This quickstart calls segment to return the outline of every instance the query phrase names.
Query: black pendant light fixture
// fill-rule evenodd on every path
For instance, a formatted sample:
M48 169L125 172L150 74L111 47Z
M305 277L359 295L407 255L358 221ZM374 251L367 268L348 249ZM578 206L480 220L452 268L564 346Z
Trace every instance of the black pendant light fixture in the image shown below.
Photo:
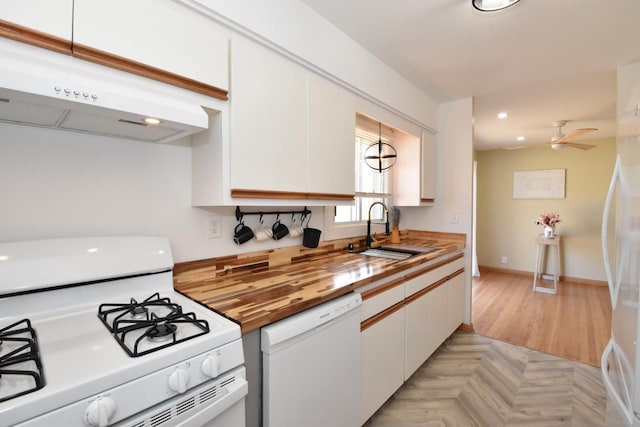
M387 143L382 141L381 136L381 122L379 122L379 140L371 145L366 149L364 159L367 165L371 168L381 172L388 169L393 166L397 158L397 153L394 147Z
M504 9L513 5L519 2L521 0L472 0L473 7L480 11L486 12L490 12L499 10Z

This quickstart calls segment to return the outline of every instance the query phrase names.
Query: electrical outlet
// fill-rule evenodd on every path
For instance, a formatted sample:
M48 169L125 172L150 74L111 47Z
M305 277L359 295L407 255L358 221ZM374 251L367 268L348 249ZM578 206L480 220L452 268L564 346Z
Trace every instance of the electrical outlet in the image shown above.
M208 214L207 217L207 239L221 238L221 225L220 216L216 214Z
M507 264L508 258L507 260L507 256L502 256L501 259L501 263L503 264Z

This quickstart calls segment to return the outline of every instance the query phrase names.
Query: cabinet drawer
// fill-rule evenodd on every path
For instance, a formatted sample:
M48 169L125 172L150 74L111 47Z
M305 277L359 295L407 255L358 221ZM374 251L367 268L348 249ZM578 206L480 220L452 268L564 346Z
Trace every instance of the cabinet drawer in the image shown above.
M361 293L362 298L363 300L361 314L361 320L363 321L404 300L405 296L405 292L404 279L400 278Z
M464 268L464 257L462 253L453 257L453 259L445 260L418 271L405 276L406 282L405 288L406 292L405 296L408 297L441 280L449 276L460 269Z
M449 269L448 275L450 275L461 269L464 269L465 266L464 257L461 257L457 259L446 265L448 266L450 270Z
M405 288L406 292L406 297L408 297L435 283L448 276L450 273L449 263L439 267L438 267L420 275L407 280Z

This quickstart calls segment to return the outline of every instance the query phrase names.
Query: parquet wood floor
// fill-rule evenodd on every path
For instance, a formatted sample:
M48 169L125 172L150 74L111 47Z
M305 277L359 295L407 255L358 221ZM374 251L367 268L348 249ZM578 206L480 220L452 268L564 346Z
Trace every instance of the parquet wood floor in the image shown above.
M545 294L531 291L533 277L490 271L481 271L481 277L473 279L472 321L476 333L489 337L596 366L600 366L600 357L610 337L611 309L608 288L599 286L560 282L558 295Z
M488 427L542 426L546 427L563 426L604 426L604 418L606 397L598 368L478 335L456 332L436 352L364 426L369 427L437 427L450 426L465 427L469 426Z

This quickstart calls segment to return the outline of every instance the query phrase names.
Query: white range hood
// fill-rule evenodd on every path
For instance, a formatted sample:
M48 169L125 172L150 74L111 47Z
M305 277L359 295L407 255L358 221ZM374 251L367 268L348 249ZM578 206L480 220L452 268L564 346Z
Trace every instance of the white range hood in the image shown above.
M0 122L10 123L117 137L152 142L165 142L207 129L208 117L202 106L202 95L68 56L5 39L0 39ZM144 121L148 118L158 119L160 124L149 124Z

